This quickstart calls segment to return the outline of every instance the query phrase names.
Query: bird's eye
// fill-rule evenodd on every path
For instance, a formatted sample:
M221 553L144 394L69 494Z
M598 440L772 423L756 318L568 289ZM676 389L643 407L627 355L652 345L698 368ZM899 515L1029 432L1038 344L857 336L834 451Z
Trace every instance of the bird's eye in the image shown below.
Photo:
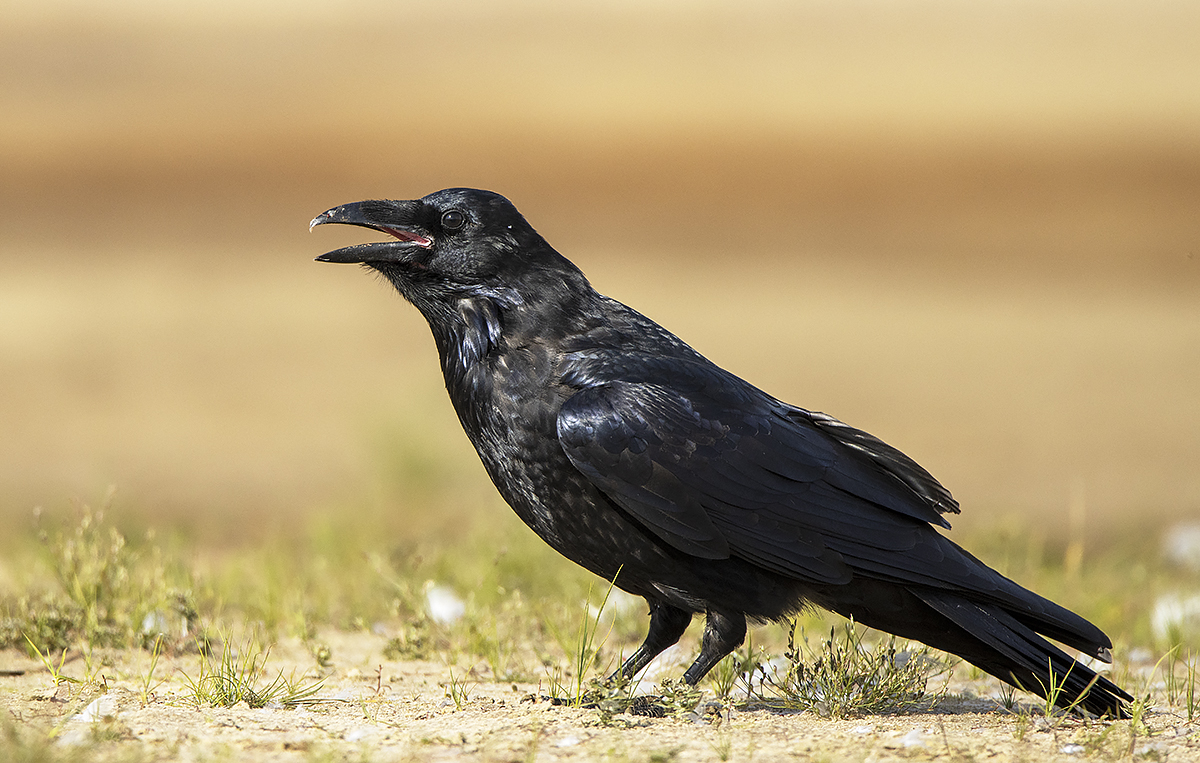
M450 231L455 231L460 229L466 224L466 218L464 214L457 210L449 210L442 215L441 222L443 229Z

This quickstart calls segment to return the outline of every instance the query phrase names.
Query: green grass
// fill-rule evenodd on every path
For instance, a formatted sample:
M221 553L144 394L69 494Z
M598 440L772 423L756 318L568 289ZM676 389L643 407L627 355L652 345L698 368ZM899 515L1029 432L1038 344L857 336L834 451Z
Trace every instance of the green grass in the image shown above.
M199 707L233 707L241 703L255 709L271 706L292 708L321 701L316 696L324 681L304 683L280 671L268 681L267 663L270 655L270 647L262 649L253 635L247 636L239 648L232 637L227 635L221 639L222 643L220 656L214 660L208 649L201 649L199 673L195 677L185 674L181 675L187 686L187 699Z
M448 667L449 675L449 679L444 685L444 689L446 698L452 701L457 710L463 710L470 700L470 694L471 686L463 679L455 677L453 667Z
M631 687L599 683L642 638L647 622L643 612L613 613L596 587L598 580L560 557L505 513L490 518L464 537L392 538L389 523L368 513L347 513L345 521L314 519L262 545L213 549L190 543L165 528L127 528L114 521L112 505L80 506L65 515L42 515L13 546L8 588L0 589L0 645L40 657L55 681L93 680L95 649L145 649L150 663L138 686L144 703L167 677L155 675L159 654L200 649L207 656L200 674L186 679L197 704L273 701L286 705L312 696L307 686L263 670L272 644L287 636L306 644L318 673L330 663L329 647L318 636L322 629L368 630L381 625L395 636L383 650L388 659L429 659L457 667L468 663L472 681L549 683L550 693L572 704L604 704L610 711L631 706ZM1114 637L1119 665L1112 676L1125 686L1155 685L1155 703L1192 721L1200 712L1196 689L1198 634L1175 631L1158 643L1150 630L1149 614L1158 593L1200 587L1200 575L1160 563L1149 539L1135 536L1121 544L1057 545L1016 526L963 542L1008 575L1093 620ZM833 616L806 611L792 629L771 627L755 630L747 644L716 667L704 685L722 704L762 702L835 716L904 711L931 701L924 682L945 665L929 651L853 627ZM433 583L454 589L465 601L465 614L454 623L436 624L426 612L425 593ZM254 633L238 650L225 637L219 654L208 658L204 633ZM1121 662L1135 645L1163 657L1152 667ZM83 679L67 678L63 668L68 654L83 656ZM657 693L682 709L693 699L666 685ZM465 683L454 678L452 696L466 699ZM1020 698L1010 693L1000 699L1016 709ZM831 636L810 641L803 634L826 632ZM685 647L695 649L695 631L686 637Z
M932 650L917 644L907 644L886 636L871 646L864 641L863 631L849 621L841 630L831 629L829 637L813 647L804 631L793 623L789 633L788 647L784 653L785 670L768 672L765 666L757 666L763 675L762 701L771 706L785 709L812 711L823 717L844 718L869 714L895 713L934 707L944 695L944 687L931 693L927 691L928 679L948 675L953 666Z
M565 671L560 668L552 671L548 678L550 686L550 696L554 699L578 708L588 701L588 682L592 671L597 665L601 650L608 637L607 633L597 641L605 608L615 586L615 579L608 584L603 599L593 613L590 606L592 593L590 589L580 616L577 629L573 640L556 627L552 631L561 648L570 656L570 662ZM615 687L616 693L624 693L624 685ZM599 666L606 671L609 666ZM614 683L623 684L627 682L617 681Z

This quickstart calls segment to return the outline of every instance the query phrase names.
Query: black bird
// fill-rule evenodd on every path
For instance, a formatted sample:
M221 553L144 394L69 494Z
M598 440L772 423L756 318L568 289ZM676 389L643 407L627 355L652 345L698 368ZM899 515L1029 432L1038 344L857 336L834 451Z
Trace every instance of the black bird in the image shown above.
M1093 624L995 572L934 529L950 527L942 514L959 512L957 501L928 472L898 450L829 416L784 403L712 363L657 323L594 290L581 271L544 241L507 199L490 191L447 189L412 201L371 200L339 206L320 214L309 226L336 223L367 227L395 238L324 253L318 261L362 264L383 274L428 320L438 349L447 390L459 419L499 492L522 520L559 553L649 603L649 635L619 670L630 677L680 638L695 612L707 615L700 653L683 677L693 685L744 640L748 621L778 621L813 603L872 627L958 655L1003 681L1043 695L1051 685L1063 685L1059 705L1078 704L1095 715L1121 716L1131 695L1042 638L1048 637L1109 663L1111 640Z

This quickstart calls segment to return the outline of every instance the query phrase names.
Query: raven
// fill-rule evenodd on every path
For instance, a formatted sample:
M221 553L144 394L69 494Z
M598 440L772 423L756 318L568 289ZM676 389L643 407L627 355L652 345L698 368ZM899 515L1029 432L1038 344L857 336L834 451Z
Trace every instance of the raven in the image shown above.
M950 527L943 515L960 511L949 491L901 451L826 414L790 406L717 366L652 320L593 289L581 271L549 245L506 198L493 192L455 187L410 201L372 200L338 206L317 216L309 226L336 223L366 227L392 236L392 240L337 249L316 258L322 262L359 263L382 274L427 319L436 342L446 386L459 420L499 492L522 520L560 554L649 603L647 638L619 669L631 677L681 637L695 612L707 615L699 655L683 676L692 685L744 641L748 622L778 621L814 603L877 629L953 653L1003 681L1100 715L1123 716L1131 695L1045 640L1046 636L1109 663L1111 642L1097 626L994 571L934 529Z

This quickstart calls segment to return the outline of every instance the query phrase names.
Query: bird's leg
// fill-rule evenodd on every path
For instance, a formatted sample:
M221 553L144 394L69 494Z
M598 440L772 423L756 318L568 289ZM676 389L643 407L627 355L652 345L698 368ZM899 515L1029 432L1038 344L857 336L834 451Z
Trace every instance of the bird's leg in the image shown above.
M644 641L639 647L610 678L621 676L625 678L632 678L654 658L664 650L678 642L691 621L691 613L665 603L650 601L650 620L648 632Z
M730 614L709 610L706 616L706 623L699 656L684 674L684 681L690 685L695 685L722 659L743 643L747 629L745 616L739 613Z

